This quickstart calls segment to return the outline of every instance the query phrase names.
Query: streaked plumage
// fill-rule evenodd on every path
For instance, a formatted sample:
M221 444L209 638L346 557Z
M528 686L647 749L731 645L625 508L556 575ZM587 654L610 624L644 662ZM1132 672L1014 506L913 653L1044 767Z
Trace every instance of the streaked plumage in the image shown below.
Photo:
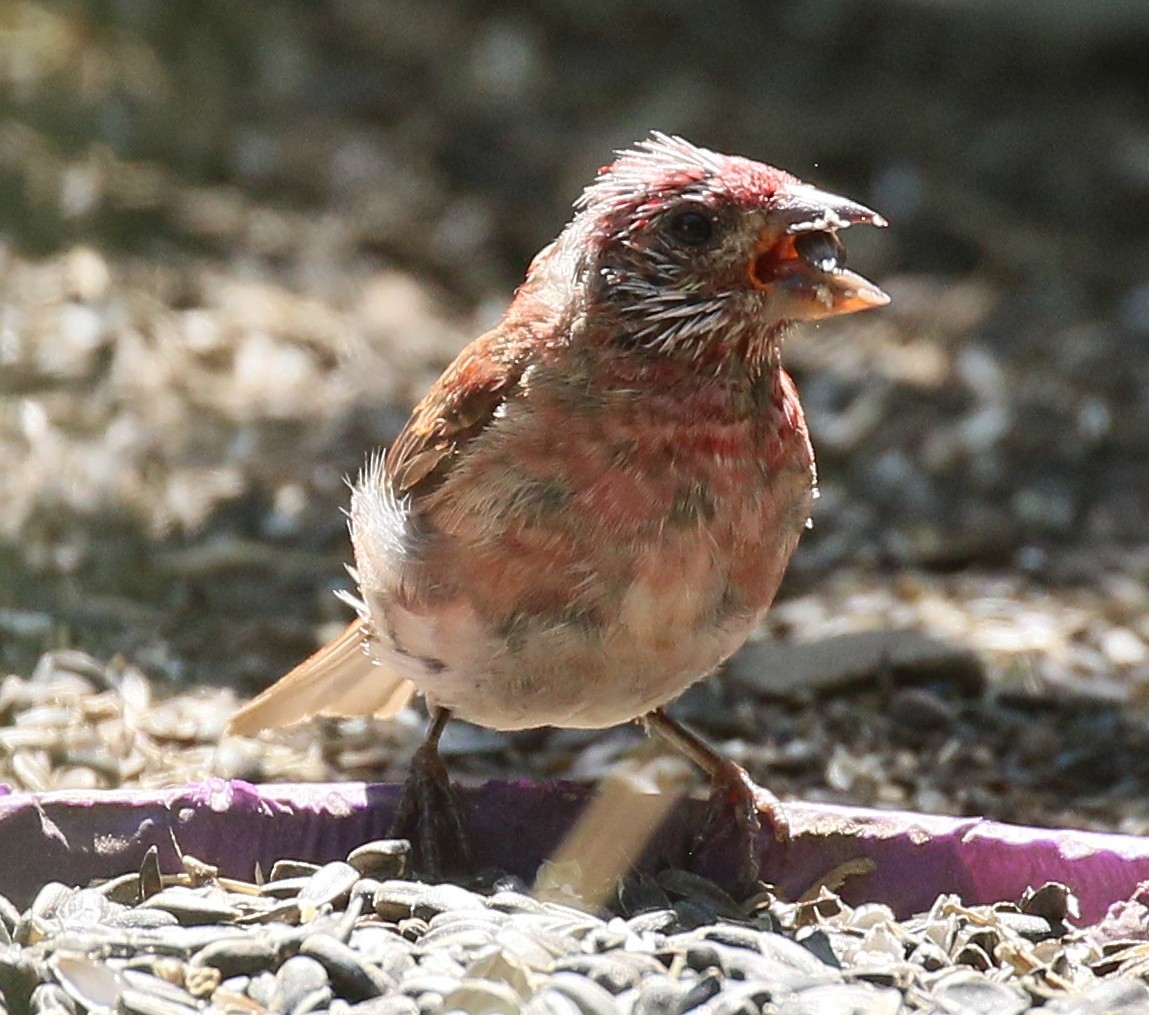
M354 488L350 514L362 616L339 637L237 713L231 729L242 733L324 714L392 714L416 688L435 707L492 728L610 726L656 710L713 670L742 644L767 609L807 519L815 492L814 462L796 390L779 363L781 336L791 322L882 305L884 294L844 267L836 232L853 223L883 224L877 214L770 167L656 134L603 170L577 203L575 218L536 258L501 323L462 351L419 405L387 453L371 460Z

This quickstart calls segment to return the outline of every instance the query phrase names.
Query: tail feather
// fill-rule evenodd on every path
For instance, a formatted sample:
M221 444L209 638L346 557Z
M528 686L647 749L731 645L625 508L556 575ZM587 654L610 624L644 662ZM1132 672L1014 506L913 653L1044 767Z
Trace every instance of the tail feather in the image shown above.
M361 621L356 620L337 636L238 711L228 724L228 734L249 735L264 729L284 726L320 715L342 716L373 715L383 718L392 716L404 706L415 689L408 680L375 663L364 650Z

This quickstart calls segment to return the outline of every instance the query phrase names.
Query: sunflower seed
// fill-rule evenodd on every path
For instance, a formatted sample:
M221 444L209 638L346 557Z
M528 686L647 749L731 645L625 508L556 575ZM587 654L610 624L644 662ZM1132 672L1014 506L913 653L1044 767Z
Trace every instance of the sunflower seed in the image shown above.
M353 850L347 857L347 862L363 876L376 878L381 881L404 877L409 869L411 853L411 842L403 839L384 839L366 843Z
M317 908L328 906L335 906L346 903L352 890L360 876L358 871L348 863L341 861L334 861L324 865L309 877L299 894L298 899L301 905L310 904Z
M336 996L352 1002L359 1002L392 991L397 986L397 982L384 974L376 967L367 962L351 947L328 935L313 934L304 939L300 947L300 954L316 959L325 969Z

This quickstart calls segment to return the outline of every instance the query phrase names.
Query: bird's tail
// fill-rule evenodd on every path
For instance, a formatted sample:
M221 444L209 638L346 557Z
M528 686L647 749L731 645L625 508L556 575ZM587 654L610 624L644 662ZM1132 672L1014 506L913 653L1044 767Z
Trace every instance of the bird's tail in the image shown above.
M373 715L384 718L394 715L406 704L415 688L409 681L374 662L364 649L362 624L357 619L337 636L238 711L231 719L227 729L230 734L247 735L269 728L281 727L319 715L342 716Z

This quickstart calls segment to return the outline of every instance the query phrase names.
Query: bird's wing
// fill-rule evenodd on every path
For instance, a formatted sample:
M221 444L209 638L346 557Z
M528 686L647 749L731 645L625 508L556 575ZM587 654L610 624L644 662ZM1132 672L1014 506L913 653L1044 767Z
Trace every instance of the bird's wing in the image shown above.
M386 474L397 497L411 496L417 514L419 499L437 488L445 477L456 454L491 424L496 412L518 385L526 366L527 348L523 342L509 341L504 329L495 328L477 338L461 352L414 409L409 420L386 454L385 463Z
M249 735L263 729L280 727L321 715L347 716L373 714L383 718L392 716L404 706L415 689L409 681L373 661L364 648L364 635L362 622L356 619L337 636L238 711L229 722L228 733L238 735Z
M507 399L522 377L526 361L526 346L505 341L502 333L494 329L479 337L461 352L411 414L410 419L385 456L383 482L389 482L396 497L410 497L412 509L418 514L420 502L441 485L457 452L489 425L498 407ZM341 633L238 711L229 724L229 733L245 735L261 729L284 726L319 715L374 715L387 718L401 709L415 689L411 682L370 657L363 642L370 634L370 617L354 621Z

